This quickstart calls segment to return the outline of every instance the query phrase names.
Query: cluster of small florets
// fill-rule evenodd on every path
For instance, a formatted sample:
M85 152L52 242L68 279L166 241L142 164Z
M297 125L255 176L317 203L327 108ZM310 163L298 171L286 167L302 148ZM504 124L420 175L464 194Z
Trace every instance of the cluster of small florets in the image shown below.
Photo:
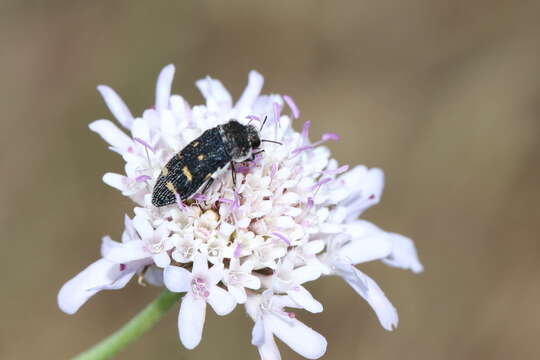
M104 236L101 249L102 257L64 285L58 296L59 307L67 313L74 313L92 296L101 290L122 288L134 276L145 282L183 293L179 316L179 333L181 342L190 349L198 345L201 339L207 303L220 315L227 315L239 304L243 304L254 323L251 342L257 346L262 359L279 359L274 335L306 358L319 358L327 350L324 337L298 320L292 309L303 309L317 314L324 308L303 285L324 275L339 275L371 305L384 329L391 330L398 324L397 312L374 281L353 265L379 259L389 265L419 272L422 268L411 240L400 235L386 232L358 217L369 207L379 202L383 187L382 170L357 166L350 169L331 158L325 142L338 140L337 134L327 133L314 143L309 137L309 121L304 123L299 133L291 125L301 115L290 96L261 95L263 76L252 70L248 84L240 99L234 104L230 95L219 81L208 77L196 83L206 100L206 105L191 106L179 95L169 95L175 68L170 64L161 71L157 83L155 106L136 119L118 95L109 86L98 87L112 113L127 133L108 120L96 120L89 128L99 134L125 161L125 174L107 173L103 178L105 183L119 190L137 204L132 218L125 216L125 230L119 243ZM168 160L206 130L234 119L244 124L262 122L266 117L268 121L260 136L283 144L265 143L255 160L236 165L236 185L226 171L203 193L198 193L189 200L161 208L154 207L151 200L154 183Z

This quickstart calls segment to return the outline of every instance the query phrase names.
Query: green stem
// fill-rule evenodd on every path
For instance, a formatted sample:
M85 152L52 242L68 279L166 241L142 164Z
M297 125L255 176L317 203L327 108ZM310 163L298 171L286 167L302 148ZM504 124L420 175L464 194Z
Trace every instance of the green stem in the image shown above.
M178 301L181 296L179 293L173 293L165 290L154 301L147 305L144 309L121 328L108 337L84 352L73 358L73 360L93 360L110 359L132 342L138 338L160 320L169 309Z

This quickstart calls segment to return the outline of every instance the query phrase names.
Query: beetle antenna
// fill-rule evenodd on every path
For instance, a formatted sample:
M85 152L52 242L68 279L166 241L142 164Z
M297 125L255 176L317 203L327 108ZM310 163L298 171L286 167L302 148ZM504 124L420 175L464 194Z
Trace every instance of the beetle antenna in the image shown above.
M264 139L262 139L261 142L268 142L277 144L282 145L283 145L283 143L276 141Z
M259 130L259 132L262 131L263 128L267 120L268 116L266 115L262 124Z

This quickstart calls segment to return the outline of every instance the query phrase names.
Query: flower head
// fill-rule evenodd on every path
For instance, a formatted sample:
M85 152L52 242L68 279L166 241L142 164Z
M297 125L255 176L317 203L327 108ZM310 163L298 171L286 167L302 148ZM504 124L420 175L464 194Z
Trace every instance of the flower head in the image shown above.
M250 72L247 87L236 104L220 81L208 77L195 83L207 101L204 105L190 106L181 96L169 94L175 69L169 64L160 73L157 83L155 104L136 119L119 96L108 86L97 87L123 130L109 120L98 120L90 124L90 129L100 135L125 161L124 173L106 173L102 180L135 202L134 217L125 219L125 230L120 243L106 237L103 241L102 257L64 285L58 296L59 308L68 313L73 313L92 296L101 290L122 288L135 274L153 284L166 286L170 291L185 293L181 304L178 323L181 342L188 348L194 348L201 340L207 304L219 315L227 315L239 304L243 304L255 323L251 340L263 359L280 359L274 339L275 335L303 357L314 359L323 355L327 346L324 337L298 320L295 314L285 308L303 309L315 313L323 311L323 306L303 285L324 275L338 275L371 305L384 328L390 330L398 324L397 311L372 279L357 269L354 265L378 259L389 265L418 272L423 270L412 241L400 235L386 232L358 217L367 209L380 201L384 180L382 170L342 165L332 158L326 144L340 139L338 135L329 132L313 142L309 135L310 122L306 121L297 133L291 123L301 115L291 96L260 95L264 79L255 71ZM259 124L259 137L275 142L263 142L256 156L234 165L234 177L228 165L213 175L215 181L202 193L200 189L188 199L158 208L152 205L152 190L166 163L205 131L227 122L234 118L242 124Z

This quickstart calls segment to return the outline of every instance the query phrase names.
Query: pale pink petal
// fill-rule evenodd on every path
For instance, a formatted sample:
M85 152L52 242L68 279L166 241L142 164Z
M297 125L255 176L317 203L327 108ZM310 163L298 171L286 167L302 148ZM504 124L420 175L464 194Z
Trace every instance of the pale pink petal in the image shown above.
M118 128L115 124L108 120L96 120L89 124L90 130L94 131L99 135L110 145L118 152L121 153L128 151L129 147L132 146L132 142L131 138Z
M340 257L347 259L352 265L385 258L391 253L392 245L388 236L385 232L381 231L364 237L353 240L341 248L339 252Z
M361 196L351 203L347 205L348 216L345 221L349 221L353 220L363 213L365 210L379 202L381 198L384 185L384 174L382 170L377 168L373 168L368 170L364 177L355 185L355 189L359 192Z
M127 182L128 184L129 180L126 176L114 173L106 173L103 177L102 179L105 184L123 192L124 191L128 188Z
M272 332L265 325L262 330L264 331L263 337L264 335L263 342L259 345L255 345L258 347L258 351L261 358L261 360L281 360L280 353L273 336ZM263 323L263 321L260 322Z
M212 285L216 284L222 280L224 275L224 268L222 263L218 262L208 270L208 277L207 282Z
M175 292L188 292L191 288L192 274L187 270L183 268L176 266L167 266L163 271L163 280L165 285L170 291Z
M216 313L221 316L226 315L233 311L236 305L235 299L229 292L219 287L215 286L210 290L210 294L207 298L207 301Z
M296 282L296 283L300 284L318 279L321 275L321 268L317 266L310 265L306 265L297 268L292 271L292 276Z
M245 274L244 275L243 286L250 289L256 290L260 288L261 286L261 282L259 278L253 275Z
M418 273L423 271L423 266L419 260L416 249L412 240L399 234L393 233L388 233L388 235L392 244L392 249L389 257L383 260L384 263L390 266L396 267L404 269L409 269L414 272Z
M387 298L378 285L369 277L351 265L345 264L335 264L337 274L344 278L353 289L368 302L375 312L380 322L384 329L391 331L398 325L398 316L397 311Z
M264 322L260 316L255 322L255 323L252 330L252 337L251 344L255 346L259 346L263 344L265 339L265 333Z
M199 254L194 257L193 264L193 268L192 273L196 276L200 274L206 274L208 271L208 262L205 256Z
M134 274L136 270L132 268L128 269L124 266L114 263L104 259L100 259L90 265L80 273L64 284L58 294L57 300L60 309L66 313L71 314L75 313L87 300L101 290L116 289L124 287Z
M206 310L206 302L200 298L196 297L191 293L187 293L183 298L181 303L178 320L179 335L182 343L187 349L194 349L201 341L205 318Z
M247 295L245 290L243 286L238 286L228 285L227 287L229 292L235 299L237 303L241 304L245 303L247 299Z
M106 255L105 253L107 259L113 262L118 263L126 263L132 261L145 259L150 258L151 254L147 251L145 247L145 243L139 240L121 243L114 247L109 249Z
M304 287L300 286L295 286L293 289L288 291L287 294L299 305L303 308L310 312L314 313L318 313L323 311L323 305L315 299L313 297Z
M252 70L249 74L248 79L248 83L244 91L234 107L241 113L247 112L251 109L255 101L259 95L262 89L264 83L264 79L262 75L257 72Z
M155 106L157 111L161 112L169 106L169 101L171 88L174 75L175 69L174 65L170 64L162 69L158 77L156 89L156 93Z
M230 94L225 88L222 83L218 80L207 77L207 78L196 81L196 85L199 89L206 100L207 106L211 111L219 111L217 110L225 111L231 109L232 105L232 99Z
M121 245L121 243L112 240L109 236L106 236L102 238L102 242L100 250L102 257L106 257L106 256L110 251L112 249L116 247Z
M327 345L326 339L321 335L312 329L296 319L292 318L286 321L274 315L264 316L265 326L269 328L275 336L276 336L286 344L293 350L302 356L308 359L317 359L324 355Z
M164 268L170 265L171 261L169 254L165 251L161 252L152 256L153 260L157 267Z
M134 217L132 221L135 228L138 233L142 239L147 239L152 238L153 234L154 234L154 230L152 226L146 217L140 216L138 216L138 215Z
M130 129L133 121L133 117L128 107L120 97L113 89L105 85L101 85L96 87L104 99L109 109L121 125L128 129Z

